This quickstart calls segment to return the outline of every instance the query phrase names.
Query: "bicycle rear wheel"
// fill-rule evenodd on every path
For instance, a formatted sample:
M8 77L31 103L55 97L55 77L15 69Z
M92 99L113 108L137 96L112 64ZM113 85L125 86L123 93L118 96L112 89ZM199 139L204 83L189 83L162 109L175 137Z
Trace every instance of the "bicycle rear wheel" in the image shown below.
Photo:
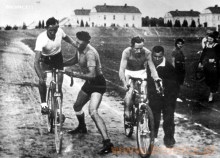
M144 108L141 113L140 111L139 117L137 123L137 143L139 151L140 151L139 154L142 158L149 158L153 150L154 144L154 121L153 114L149 106L145 104L143 104L141 108L145 107Z
M63 133L62 128L63 123L62 121L63 119L62 116L63 118L62 113L62 102L60 97L57 97L56 100L55 109L54 107L55 121L54 119L55 125L55 141L56 149L57 153L61 153L62 149Z
M53 93L51 87L48 89L47 98L47 104L49 109L49 113L47 115L47 128L48 132L52 133L53 130L54 120L53 112L52 112L54 108L53 107L54 102L53 99Z

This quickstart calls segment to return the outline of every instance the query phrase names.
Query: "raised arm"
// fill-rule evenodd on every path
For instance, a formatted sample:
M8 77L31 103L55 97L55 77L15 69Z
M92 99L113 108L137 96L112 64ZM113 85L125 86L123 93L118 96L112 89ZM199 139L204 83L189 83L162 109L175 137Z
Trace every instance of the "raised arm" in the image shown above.
M63 39L64 41L72 45L77 48L76 41L71 38L70 36L66 35Z
M69 66L70 66L74 65L78 63L77 54L77 52L73 57L65 61L64 61L63 65L64 67Z
M120 80L123 82L124 86L126 86L127 85L125 75L125 70L127 66L127 59L126 50L124 50L122 54L121 63L120 61L119 75Z

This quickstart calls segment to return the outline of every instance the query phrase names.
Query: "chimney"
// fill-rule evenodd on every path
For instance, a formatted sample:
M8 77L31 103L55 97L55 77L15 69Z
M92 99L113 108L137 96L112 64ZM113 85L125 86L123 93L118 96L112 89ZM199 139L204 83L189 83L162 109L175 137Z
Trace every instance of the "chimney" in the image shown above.
M124 6L126 9L127 5L127 4L125 4Z
M193 9L189 10L192 12L193 12Z
M83 11L83 6L82 9Z
M215 5L215 8L219 7L217 6L219 5Z
M106 7L106 3L104 3L104 7Z
M178 12L178 9L176 9L176 12Z

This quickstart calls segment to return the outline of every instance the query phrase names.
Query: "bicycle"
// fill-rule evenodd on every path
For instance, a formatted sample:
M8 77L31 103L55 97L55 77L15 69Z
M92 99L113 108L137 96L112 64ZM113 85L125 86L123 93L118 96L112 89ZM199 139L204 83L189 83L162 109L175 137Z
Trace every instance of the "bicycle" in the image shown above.
M55 141L56 151L57 153L61 153L62 149L63 133L62 129L65 118L63 114L62 113L62 94L58 89L58 76L65 74L65 72L66 71L53 69L54 70L51 70L45 71L45 74L50 73L52 74L52 79L50 82L49 87L47 91L47 103L49 110L48 114L47 115L47 129L49 133L53 133L53 129L54 129L55 137ZM70 86L74 85L73 84L73 77L71 77L71 82Z
M145 79L130 77L129 82L130 84L132 79L135 86L135 84L137 84L136 88L134 90L132 97L132 101L131 116L132 114L131 122L130 124L126 124L125 118L124 121L125 134L127 137L131 137L133 133L134 127L135 126L137 126L136 134L137 138L137 143L139 151L139 155L143 158L149 158L153 149L154 145L154 119L152 111L148 104L144 102L144 96L143 91L139 88L141 85L143 81L147 81L147 79ZM156 86L158 91L163 95L164 95L162 83L160 80L154 82ZM139 101L136 101L137 97L137 95L141 95Z

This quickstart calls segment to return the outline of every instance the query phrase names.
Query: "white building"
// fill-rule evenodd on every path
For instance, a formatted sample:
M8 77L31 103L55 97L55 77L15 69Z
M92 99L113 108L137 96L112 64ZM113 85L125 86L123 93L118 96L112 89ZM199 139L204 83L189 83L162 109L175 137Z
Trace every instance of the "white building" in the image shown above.
M142 22L141 13L139 9L133 6L127 6L127 4L126 4L123 6L114 6L103 4L105 5L98 5L91 9L90 15L90 19L89 23L91 27L98 26L114 26L133 27L140 27L142 26Z
M215 7L209 7L202 11L200 15L200 23L205 27L216 27L219 31L220 25L220 7L218 7L218 5L213 6Z
M83 9L78 9L74 10L71 16L71 24L74 26L80 26L81 22L83 21L84 26L85 26L87 22L89 26L90 21L90 17L89 13L90 15L90 11L89 9L85 9L81 8Z
M188 26L190 26L192 22L192 20L194 20L197 28L200 23L199 20L199 16L200 12L191 10L189 11L181 11L177 10L175 11L171 11L165 14L164 19L164 23L167 23L169 19L171 22L172 20L172 24L174 25L176 20L179 20L182 27L182 25L184 20L186 20L188 24Z

